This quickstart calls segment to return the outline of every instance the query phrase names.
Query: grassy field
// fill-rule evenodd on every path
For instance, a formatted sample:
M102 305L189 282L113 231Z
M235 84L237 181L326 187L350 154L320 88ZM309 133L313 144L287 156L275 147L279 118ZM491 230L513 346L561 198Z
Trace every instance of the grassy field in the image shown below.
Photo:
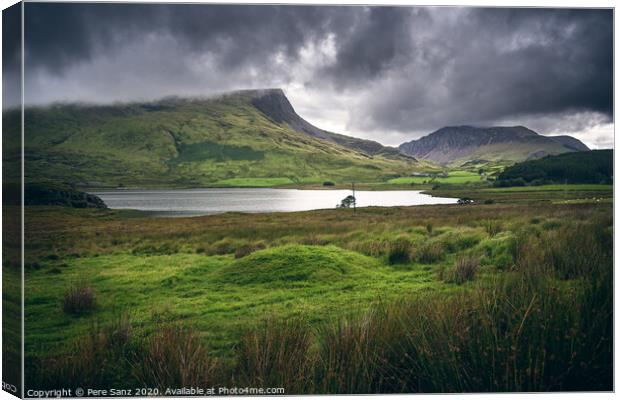
M293 185L308 184L306 183L312 184L321 183L321 180L316 178L303 178L305 179L289 178L233 178L217 181L213 186L220 187L224 187L228 186L233 187L272 187Z
M609 192L613 190L613 185L597 184L568 184L564 185L560 184L553 184L551 185L529 186L520 186L500 188L489 188L484 190L487 192L535 192L558 191L571 191L592 192L594 191Z
M555 204L534 201L527 204L495 204L377 208L251 215L238 213L192 218L156 219L133 212L37 207L27 208L26 332L27 386L34 388L58 387L59 382L102 388L137 385L162 388L195 385L285 386L287 393L341 393L603 389L611 389L611 254L612 220L610 204Z
M539 202L580 202L585 203L589 202L594 203L613 200L613 185L583 184L570 184L566 185L557 185L523 186L499 188L494 187L482 188L477 188L465 185L457 185L451 186L447 185L441 186L433 190L426 190L434 196L444 197L471 198L478 202L522 203Z
M432 184L436 183L455 184L460 184L477 183L483 181L481 177L477 172L462 170L455 170L448 172L447 176L430 176L432 177L421 176L401 177L388 180L388 183L397 184Z

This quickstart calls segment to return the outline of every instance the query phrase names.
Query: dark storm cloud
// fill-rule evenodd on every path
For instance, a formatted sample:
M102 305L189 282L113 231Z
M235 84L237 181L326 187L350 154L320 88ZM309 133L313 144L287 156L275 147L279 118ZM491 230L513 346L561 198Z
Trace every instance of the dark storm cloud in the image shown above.
M360 110L359 118L366 119L366 128L388 127L394 130L402 130L414 123L421 128L430 128L448 124L489 124L500 119L525 115L544 114L574 110L588 110L600 112L611 117L613 103L612 17L610 11L573 11L484 9L465 12L456 19L434 19L434 32L442 32L419 42L415 37L422 37L428 33L413 26L413 58L411 62L373 87L373 91L382 91L390 96L367 98ZM432 49L429 56L423 56L424 48Z
M16 105L21 103L21 81L20 77L21 65L21 4L18 3L4 10L2 14L2 69L3 73L2 98L3 104Z
M59 100L110 101L178 94L204 94L248 87L280 86L303 89L297 91L298 110L308 109L316 120L328 120L315 104L338 104L347 115L341 125L356 133L382 141L390 132L398 140L452 124L490 125L508 121L525 121L550 132L575 130L610 122L613 105L613 18L611 10L430 8L390 7L248 6L161 4L71 4L26 3L26 96L33 104ZM560 117L565 123L551 123Z
M28 66L32 68L42 67L54 73L62 74L65 67L91 58L95 52L131 40L131 36L139 35L150 30L152 26L161 26L160 6L138 5L82 4L28 3L25 8L25 48Z
M3 11L3 23L2 32L3 38L2 42L3 64L3 68L9 68L15 64L19 64L19 53L21 45L21 12L20 14L21 4L16 4Z
M428 21L428 13L425 9L415 8L386 8L367 8L350 20L351 30L340 35L336 62L323 71L330 75L337 86L358 85L363 84L367 79L371 79L390 69L397 68L410 60L413 49L410 33L412 25Z
M279 51L288 57L295 58L299 49L305 42L338 30L353 9L294 6L285 7L269 6L256 6L125 4L59 4L31 3L27 5L26 48L32 67L42 67L61 74L62 68L72 63L90 59L95 53L120 47L129 42L139 40L150 34L168 34L175 38L178 44L188 51L209 54L226 67L248 62L255 62Z

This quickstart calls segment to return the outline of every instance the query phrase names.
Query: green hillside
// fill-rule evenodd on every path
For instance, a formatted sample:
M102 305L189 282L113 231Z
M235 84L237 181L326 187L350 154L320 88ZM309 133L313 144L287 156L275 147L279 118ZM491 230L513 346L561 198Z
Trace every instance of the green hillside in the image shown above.
M586 184L609 184L613 182L613 150L596 150L592 151L567 153L519 163L506 168L499 176L495 184L499 186L512 186L537 185L557 183Z
M144 187L167 186L250 186L330 181L380 182L428 167L412 158L388 152L372 154L340 144L314 137L294 130L285 123L274 122L255 107L251 101L261 92L243 91L212 99L186 99L170 98L155 102L107 105L59 105L26 109L25 130L26 178L31 181L49 180L85 186L139 186ZM12 127L10 134L18 136L18 111L5 113L5 126ZM19 151L18 143L7 142L4 155L5 160L15 159Z

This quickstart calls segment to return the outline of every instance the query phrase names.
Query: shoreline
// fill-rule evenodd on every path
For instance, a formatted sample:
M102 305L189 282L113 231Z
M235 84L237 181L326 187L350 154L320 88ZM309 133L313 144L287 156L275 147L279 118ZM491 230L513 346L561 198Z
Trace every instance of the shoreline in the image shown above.
M309 190L351 190L351 184L337 184L333 186L325 186L321 184L286 184L284 185L261 186L257 185L224 185L178 186L173 185L159 186L126 186L122 187L100 186L80 186L75 188L85 192L110 191L141 190L179 190L202 189L286 189ZM387 191L400 190L419 191L432 189L432 185L424 184L419 185L401 184L379 183L355 183L355 190L372 191Z

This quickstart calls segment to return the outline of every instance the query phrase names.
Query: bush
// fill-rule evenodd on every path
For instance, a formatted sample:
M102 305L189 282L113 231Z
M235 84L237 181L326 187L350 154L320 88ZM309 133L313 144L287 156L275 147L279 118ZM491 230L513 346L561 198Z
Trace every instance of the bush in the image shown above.
M95 302L95 295L93 289L84 282L80 281L72 285L65 293L62 305L65 313L77 316L87 314L93 311L96 305Z

